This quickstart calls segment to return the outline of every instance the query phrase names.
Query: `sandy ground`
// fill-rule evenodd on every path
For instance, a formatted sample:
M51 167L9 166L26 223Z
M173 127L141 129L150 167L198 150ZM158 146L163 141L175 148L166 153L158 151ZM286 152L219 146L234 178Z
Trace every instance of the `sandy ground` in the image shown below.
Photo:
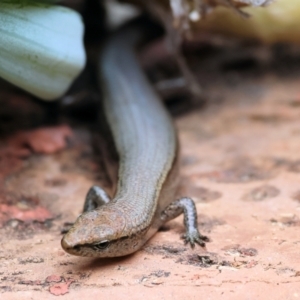
M11 155L2 146L0 198L1 241L0 258L1 299L55 299L58 295L62 299L91 299L95 298L130 299L300 299L300 185L300 72L299 63L290 60L258 67L251 64L241 68L226 64L221 74L206 68L197 71L201 81L211 96L212 101L202 108L195 108L174 117L181 143L181 185L179 194L190 196L196 201L201 232L210 237L211 241L204 250L199 247L192 250L182 244L180 237L184 230L181 216L170 222L159 232L137 253L128 257L113 259L95 259L75 257L64 252L60 246L61 232L64 222L73 222L81 211L86 192L92 184L107 186L104 174L92 147L89 129L74 126L74 134L68 147L54 154ZM244 65L242 60L236 66Z

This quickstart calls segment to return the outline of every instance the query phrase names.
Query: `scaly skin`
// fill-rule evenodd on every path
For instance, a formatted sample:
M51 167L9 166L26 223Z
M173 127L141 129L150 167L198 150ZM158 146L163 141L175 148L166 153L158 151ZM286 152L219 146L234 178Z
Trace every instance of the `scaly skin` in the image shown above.
M177 164L177 151L178 147L176 134L172 121L160 100L148 82L137 62L134 53L134 46L140 34L136 27L128 27L118 33L109 41L104 50L100 64L101 82L105 89L104 110L111 129L120 160L117 191L115 196L111 201L102 189L94 186L88 193L85 206L85 210L62 240L62 246L65 251L74 255L97 257L112 257L128 255L140 249L162 224L184 212L186 229L185 240L190 243L192 247L197 243L204 247L207 238L201 235L197 228L197 218L195 208L191 199L187 198L173 202L175 195L178 179Z

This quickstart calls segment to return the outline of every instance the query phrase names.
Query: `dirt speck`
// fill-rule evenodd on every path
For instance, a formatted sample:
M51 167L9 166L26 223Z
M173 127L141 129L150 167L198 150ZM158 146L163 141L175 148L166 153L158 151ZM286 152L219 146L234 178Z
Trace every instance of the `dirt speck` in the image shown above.
M55 284L49 287L49 292L54 295L57 296L63 295L69 292L69 287L73 280L71 280L61 283Z
M163 277L169 277L171 273L169 272L167 272L163 270L158 270L153 272L148 276Z
M289 227L298 226L296 227L300 226L300 220L298 216L292 213L288 214L283 214L277 218L273 218L269 221L271 221L271 223L280 225L281 226L285 226Z
M238 248L239 253L244 256L255 256L259 253L258 252L256 249L252 248L240 248L239 250Z
M57 275L51 275L46 278L46 282L50 283L53 282L57 283L62 281L63 279L61 276Z
M218 265L219 263L219 258L217 254L213 253L207 253L202 255L195 254L189 255L188 255L185 257L181 257L175 262L177 263L189 265L198 266L196 267L208 268L214 265Z
M253 189L249 192L245 194L242 198L243 200L248 201L252 201L257 202L272 198L273 198L279 195L280 194L280 190L274 186L268 185L264 185Z
M30 257L23 259L19 259L19 263L24 265L25 264L32 264L32 263L36 264L43 263L44 261L44 259L40 257Z
M297 271L292 268L286 267L281 267L283 268L278 268L276 271L277 275L291 277L295 277L297 273Z
M61 187L66 185L67 184L67 180L66 180L62 178L52 178L54 179L49 179L45 180L45 185L51 187Z
M156 254L163 255L169 257L175 256L179 255L184 252L188 250L187 249L186 247L176 247L173 245L148 245L150 246L145 246L144 249L147 252L151 254Z

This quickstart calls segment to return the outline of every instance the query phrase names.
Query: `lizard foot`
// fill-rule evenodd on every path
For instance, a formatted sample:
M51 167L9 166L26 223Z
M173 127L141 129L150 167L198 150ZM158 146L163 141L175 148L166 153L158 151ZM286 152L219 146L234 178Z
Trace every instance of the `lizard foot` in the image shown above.
M190 244L192 249L196 246L194 245L197 244L201 246L201 247L205 247L205 243L210 241L208 237L200 234L198 230L192 230L194 231L186 232L182 237L182 239L184 239L185 246L186 244Z

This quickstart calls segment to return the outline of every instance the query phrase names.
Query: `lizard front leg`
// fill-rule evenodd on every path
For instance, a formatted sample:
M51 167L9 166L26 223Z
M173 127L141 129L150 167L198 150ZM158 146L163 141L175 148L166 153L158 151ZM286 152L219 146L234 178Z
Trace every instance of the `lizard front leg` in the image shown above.
M198 229L197 217L197 213L194 201L190 198L184 197L171 203L161 214L161 220L165 222L169 221L169 220L173 219L183 213L184 215L184 222L186 233L181 237L185 240L185 244L189 243L193 249L196 242L199 246L205 247L205 242L209 242L209 238L201 234Z

